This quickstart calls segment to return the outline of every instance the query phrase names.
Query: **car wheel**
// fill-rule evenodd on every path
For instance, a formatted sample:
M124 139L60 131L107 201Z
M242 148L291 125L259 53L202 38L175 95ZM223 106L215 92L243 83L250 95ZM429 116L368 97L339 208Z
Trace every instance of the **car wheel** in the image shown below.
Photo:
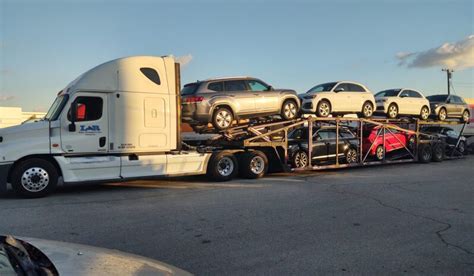
M447 117L447 112L445 108L441 108L438 114L438 118L440 121L444 121Z
M212 119L212 125L218 130L224 130L228 128L232 125L233 120L234 120L232 111L229 108L225 107L221 107L214 111L214 113Z
M463 155L466 154L466 143L464 141L460 141L458 146L457 149L458 152Z
M219 152L213 154L210 159L208 165L207 172L207 176L211 179L215 181L225 181L230 180L235 177L238 171L238 163L236 158L233 154L223 151Z
M466 122L465 123L470 121L470 114L468 110L465 110L462 115L462 122Z
M287 100L283 103L282 107L280 115L281 115L282 119L287 120L294 119L298 114L298 107L297 103L293 100Z
M445 152L444 143L439 142L434 145L432 149L432 161L437 162L439 162L443 161Z
M316 112L318 117L328 117L331 113L331 107L330 103L326 100L322 100L318 103Z
M398 107L397 105L392 103L392 104L389 105L387 113L387 117L391 119L393 119L397 118L398 114Z
M368 102L365 102L362 108L362 113L364 117L364 118L368 118L372 117L374 111L374 107L373 107L372 103Z
M53 192L58 184L58 172L54 165L47 161L42 159L34 158L22 162L15 167L12 173L11 183L14 191L21 196L29 198L34 198L43 197Z
M416 144L416 136L411 136L408 141L408 143L407 147L409 150L413 152L415 150Z
M268 158L263 152L259 151L248 151L250 152L245 152L240 155L239 160L239 165L240 175L245 178L252 179L263 177L266 173L268 169Z
M432 157L432 148L430 144L426 143L427 144L422 144L419 146L418 157L419 162L423 163L427 163L431 161Z
M383 145L379 145L376 149L376 153L375 156L377 160L381 161L383 160L385 155L385 151Z
M420 118L423 120L427 120L429 117L429 108L427 106L423 106L421 109L420 114Z
M291 161L292 166L295 168L303 168L307 167L309 163L309 159L308 155L305 151L301 150L297 150L293 155Z
M349 164L357 163L358 159L358 153L356 149L352 147L351 147L346 151L345 156L346 162Z

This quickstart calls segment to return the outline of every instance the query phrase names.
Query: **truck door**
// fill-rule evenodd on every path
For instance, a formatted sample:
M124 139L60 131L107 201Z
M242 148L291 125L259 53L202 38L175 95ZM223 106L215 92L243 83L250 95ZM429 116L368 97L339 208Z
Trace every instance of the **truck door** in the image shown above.
M61 146L64 152L69 153L79 153L82 155L90 153L102 153L107 152L108 125L107 102L106 93L79 93L70 101L78 107L76 109L75 129L70 129L72 122L72 112L71 107L64 109L68 113L61 117Z
M107 93L96 93L78 92L70 99L70 103L61 115L60 124L61 148L64 153L65 162L69 165L68 169L72 171L76 180L81 181L87 180L108 179L118 178L120 170L120 157L112 156L107 156L108 148L108 124ZM74 112L75 112L75 122L72 124ZM76 110L73 111L74 105Z

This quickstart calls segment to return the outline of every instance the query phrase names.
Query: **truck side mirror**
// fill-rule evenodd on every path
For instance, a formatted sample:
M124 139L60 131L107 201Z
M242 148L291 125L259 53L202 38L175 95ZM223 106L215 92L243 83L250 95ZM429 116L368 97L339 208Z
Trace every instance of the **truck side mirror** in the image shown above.
M70 119L71 123L68 126L69 133L70 132L75 132L76 130L76 125L75 125L77 114L77 103L74 101L75 102L71 103L70 112Z

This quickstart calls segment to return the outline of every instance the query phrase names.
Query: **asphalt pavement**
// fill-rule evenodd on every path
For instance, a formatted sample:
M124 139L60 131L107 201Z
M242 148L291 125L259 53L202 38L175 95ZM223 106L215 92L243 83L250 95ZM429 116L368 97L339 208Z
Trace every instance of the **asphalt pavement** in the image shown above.
M402 164L307 173L303 174L274 174L258 180L238 179L223 183L208 182L205 177L192 177L79 187L64 187L49 197L38 199L18 199L11 193L0 198L0 233L86 244L129 252L160 260L199 275L285 275L348 274L380 275L393 274L427 274L474 275L474 155L464 159L425 164Z

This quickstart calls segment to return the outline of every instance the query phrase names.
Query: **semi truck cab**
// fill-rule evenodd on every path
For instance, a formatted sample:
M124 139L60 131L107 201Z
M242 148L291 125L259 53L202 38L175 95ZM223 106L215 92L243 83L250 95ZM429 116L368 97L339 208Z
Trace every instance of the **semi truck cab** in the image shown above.
M0 130L0 190L5 191L7 182L11 184L14 190L24 196L31 197L40 197L52 192L62 177L64 184L94 181L109 181L157 176L196 174L205 174L211 154L193 151L181 152L180 130L179 67L172 57L135 56L108 61L84 73L60 91L47 114L42 120Z

